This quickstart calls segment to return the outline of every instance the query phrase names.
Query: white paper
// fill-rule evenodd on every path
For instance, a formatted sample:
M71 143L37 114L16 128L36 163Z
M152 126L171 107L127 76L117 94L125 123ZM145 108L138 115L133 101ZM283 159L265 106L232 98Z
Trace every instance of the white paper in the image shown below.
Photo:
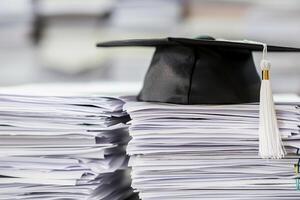
M274 199L300 199L300 194L297 190L296 180L298 176L293 165L298 164L300 155L295 154L300 146L300 115L299 102L291 101L277 103L276 110L281 135L288 154L283 160L265 160L260 158L258 154L258 104L217 105L181 105L157 103L137 102L129 100L124 107L131 117L129 132L132 138L127 147L127 152L130 156L129 164L132 168L131 176L133 188L139 191L140 198L147 200L161 199L166 200L216 199L241 200L257 199L261 200Z

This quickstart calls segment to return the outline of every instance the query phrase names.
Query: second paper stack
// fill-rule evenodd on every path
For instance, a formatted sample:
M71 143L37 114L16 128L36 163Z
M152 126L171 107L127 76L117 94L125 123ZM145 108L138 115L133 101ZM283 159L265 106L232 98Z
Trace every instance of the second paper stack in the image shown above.
M296 103L281 103L276 106L278 120L281 132L288 155L282 160L269 160L261 159L258 155L258 104L252 104L204 106L196 105L181 105L137 102L131 101L125 104L125 108L132 118L130 129L130 134L133 138L129 143L127 150L131 157L129 163L132 167L132 185L139 193L141 199L146 200L162 199L167 200L213 199L232 200L249 200L258 199L262 200L277 199L299 199L300 195L298 178L299 162L298 149L300 145L299 121L300 111Z

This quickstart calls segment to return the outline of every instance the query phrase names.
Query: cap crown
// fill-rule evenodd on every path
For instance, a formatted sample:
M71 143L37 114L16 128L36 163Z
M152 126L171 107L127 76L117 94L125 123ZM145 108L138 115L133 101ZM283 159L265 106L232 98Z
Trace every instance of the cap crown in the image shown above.
M180 45L181 46L170 46L166 45L157 47L145 78L143 87L137 98L142 101L148 101L174 103L185 104L215 104L244 103L255 102L259 101L260 79L254 64L251 51L246 49L239 49L212 47L196 47Z

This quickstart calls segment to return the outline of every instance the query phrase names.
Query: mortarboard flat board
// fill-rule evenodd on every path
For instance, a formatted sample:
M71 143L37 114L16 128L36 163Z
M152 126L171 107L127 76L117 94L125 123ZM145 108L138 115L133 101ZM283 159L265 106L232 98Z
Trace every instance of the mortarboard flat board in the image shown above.
M149 68L145 78L143 87L138 96L138 100L144 101L185 104L223 104L242 103L259 102L259 97L261 80L257 72L252 55L252 51L263 51L263 45L239 41L216 40L210 36L206 37L194 39L182 38L142 39L115 41L98 43L97 47L125 47L134 46L155 47L156 49ZM300 48L285 47L268 45L268 51L273 52L300 52Z

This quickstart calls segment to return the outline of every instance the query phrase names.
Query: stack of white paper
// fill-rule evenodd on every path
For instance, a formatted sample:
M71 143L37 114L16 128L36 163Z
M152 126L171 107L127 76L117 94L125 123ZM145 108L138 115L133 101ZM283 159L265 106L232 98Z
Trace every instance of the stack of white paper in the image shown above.
M204 199L241 200L300 199L300 183L298 179L299 163L298 148L300 148L300 134L299 130L300 120L300 107L293 103L277 104L277 115L280 129L288 154L283 160L262 160L258 155L258 104L201 106L197 105L183 105L135 102L127 102L124 107L132 119L129 131L133 139L129 142L127 152L131 155L129 164L132 168L132 185L139 193L141 199L146 200L162 199L167 200Z
M126 177L127 159L125 152L125 146L129 139L127 127L124 123L129 120L127 114L122 111L123 101L116 98L102 97L56 97L9 95L0 95L0 200L30 199L67 200L99 199L112 200L125 199L131 195L130 182Z

